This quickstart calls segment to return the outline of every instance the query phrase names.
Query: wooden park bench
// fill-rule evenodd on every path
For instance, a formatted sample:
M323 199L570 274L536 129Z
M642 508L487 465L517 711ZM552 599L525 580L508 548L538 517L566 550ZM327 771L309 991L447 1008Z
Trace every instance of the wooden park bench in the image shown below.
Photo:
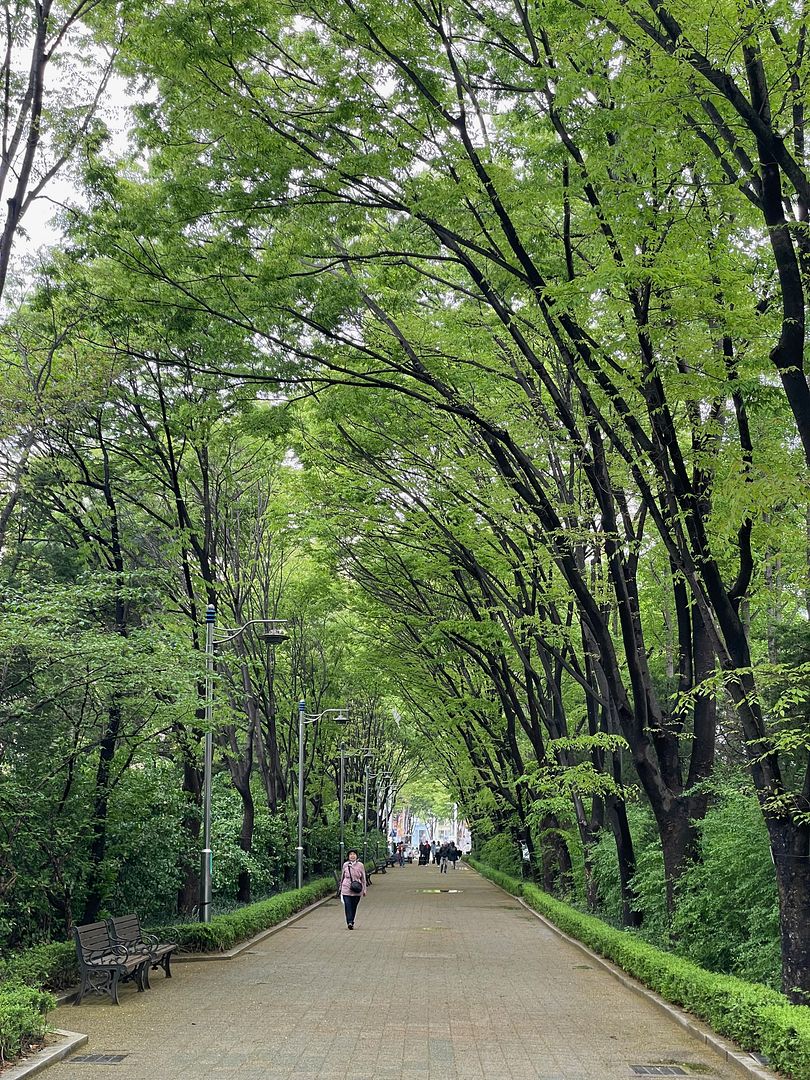
M118 997L119 982L134 980L140 993L148 986L147 966L150 958L141 953L132 953L125 945L111 944L107 925L104 921L73 928L80 974L80 988L73 1005L79 1005L88 989L100 993L108 993L116 1005L120 1004Z
M130 954L144 956L149 960L144 970L145 989L149 989L149 969L156 970L162 966L167 979L172 977L170 967L171 957L178 944L174 942L160 942L156 935L144 934L137 914L130 914L108 920L107 925L110 944L125 946Z

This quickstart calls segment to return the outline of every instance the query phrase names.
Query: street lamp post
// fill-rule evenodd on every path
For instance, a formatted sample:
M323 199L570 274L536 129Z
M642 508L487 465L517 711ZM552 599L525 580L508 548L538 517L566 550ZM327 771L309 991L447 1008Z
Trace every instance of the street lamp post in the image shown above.
M208 605L205 616L206 638L205 720L203 783L203 848L201 853L199 918L202 923L211 922L212 875L211 824L211 797L213 750L213 683L214 661L214 633L216 614L215 605Z
M206 607L205 619L206 637L205 644L206 666L205 689L205 723L203 777L203 848L201 853L199 921L205 923L211 921L212 884L211 815L213 756L213 697L214 647L232 640L240 635L251 625L261 625L266 628L263 637L270 644L279 644L288 637L284 629L287 620L271 619L252 619L236 629L223 628L227 636L215 639L216 609L212 603Z
M346 757L364 753L368 756L373 752L370 747L347 748L344 742L340 743L339 798L340 832L340 865L342 866L345 860L345 767Z
M345 760L346 750L345 743L341 741L340 748L339 796L340 839L340 866L342 867L345 861L345 814L344 797L345 775Z
M369 762L367 756L365 765L364 776L365 781L364 786L364 829L363 852L363 858L364 866L367 861L368 849L368 793L370 780L377 775L369 769Z
M303 886L304 855L303 840L304 796L304 747L305 725L313 724L328 715L335 715L337 722L344 723L349 719L347 708L339 708L327 709L317 714L306 714L306 700L300 700L298 704L298 733L299 743L298 766L298 837L296 850L297 862L297 886L300 890ZM341 753L344 745L341 744ZM344 759L341 755L341 764Z
M300 890L303 886L303 826L304 804L304 734L306 702L300 699L298 706L298 826L296 856L297 864L297 886Z
M380 829L380 821L384 822L383 829L386 835L386 846L387 844L388 800L390 791L391 773L385 770L380 777L382 781L382 795L381 804L378 804L380 818L377 823L377 828ZM381 794L378 791L378 800ZM377 850L375 840L375 851Z

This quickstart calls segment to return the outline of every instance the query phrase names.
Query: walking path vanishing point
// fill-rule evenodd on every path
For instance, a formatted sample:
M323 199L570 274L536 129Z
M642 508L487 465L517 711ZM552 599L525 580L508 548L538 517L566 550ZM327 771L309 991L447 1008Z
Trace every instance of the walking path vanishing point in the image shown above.
M48 1071L51 1080L175 1080L186 1077L198 1080L488 1080L631 1080L633 1064L691 1063L696 1074L728 1079L739 1074L680 1026L552 932L513 899L466 867L440 875L437 867L406 866L378 876L360 906L355 931L349 932L337 901L330 901L231 961L176 964L171 982L154 972L151 991L140 994L125 986L118 1009L105 997L89 996L79 1008L67 1006L56 1011L55 1026L89 1033L90 1041L78 1054L127 1054L119 1064L107 1068L65 1060Z

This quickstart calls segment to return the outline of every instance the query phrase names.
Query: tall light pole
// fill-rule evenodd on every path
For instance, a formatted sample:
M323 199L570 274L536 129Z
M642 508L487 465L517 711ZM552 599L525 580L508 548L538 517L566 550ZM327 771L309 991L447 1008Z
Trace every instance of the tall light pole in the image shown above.
M377 823L378 830L380 827L380 820L384 823L380 831L384 832L386 839L386 853L387 851L387 841L388 802L392 776L390 772L384 771L380 777L382 784L381 802L379 805L380 818ZM378 799L381 795L378 791ZM375 851L377 850L375 845Z
M296 856L297 866L297 886L300 890L303 886L303 826L304 804L304 732L306 709L306 701L301 699L298 703L298 823Z
M206 607L205 622L206 635L205 644L206 666L205 689L205 723L203 777L203 848L201 852L199 922L209 923L211 919L212 885L211 814L213 757L213 697L214 647L232 640L240 635L251 625L265 626L264 640L273 645L280 643L288 637L284 629L287 620L271 619L252 619L236 629L224 628L226 637L215 638L216 608L212 603Z
M369 761L367 756L365 763L364 776L364 828L363 851L363 858L364 866L367 860L368 848L368 792L370 779L377 775L369 770Z
M206 923L211 919L212 878L211 825L211 797L213 750L213 683L214 661L214 632L216 613L214 605L208 604L205 617L206 639L205 719L203 786L203 848L201 854L199 921Z
M345 861L345 813L344 798L345 776L345 762L346 750L345 743L341 741L340 748L339 796L340 841L340 866L342 867Z
M341 868L345 860L345 762L347 757L363 753L367 755L373 752L370 747L347 748L344 742L340 743L339 798L340 832L340 862Z
M324 710L317 714L306 714L306 701L302 699L298 703L298 735L299 743L298 766L298 840L296 849L297 863L297 886L300 890L303 886L304 855L303 840L304 796L304 748L305 726L309 724L313 724L328 715L335 715L336 721L340 723L345 723L349 721L348 708L336 708Z

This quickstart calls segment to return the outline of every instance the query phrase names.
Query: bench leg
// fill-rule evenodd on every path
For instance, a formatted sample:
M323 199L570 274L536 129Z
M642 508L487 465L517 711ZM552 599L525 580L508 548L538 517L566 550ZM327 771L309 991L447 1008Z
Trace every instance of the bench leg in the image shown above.
M113 975L109 991L114 1004L121 1005L118 996L118 992L119 972L116 970Z
M81 977L79 992L74 1000L73 1005L76 1006L80 1005L87 988L87 976L83 973Z
M149 974L149 961L145 961L138 971L137 985L139 993L150 989Z
M171 953L167 953L162 962L166 978L171 978L172 976L170 966L171 957Z

